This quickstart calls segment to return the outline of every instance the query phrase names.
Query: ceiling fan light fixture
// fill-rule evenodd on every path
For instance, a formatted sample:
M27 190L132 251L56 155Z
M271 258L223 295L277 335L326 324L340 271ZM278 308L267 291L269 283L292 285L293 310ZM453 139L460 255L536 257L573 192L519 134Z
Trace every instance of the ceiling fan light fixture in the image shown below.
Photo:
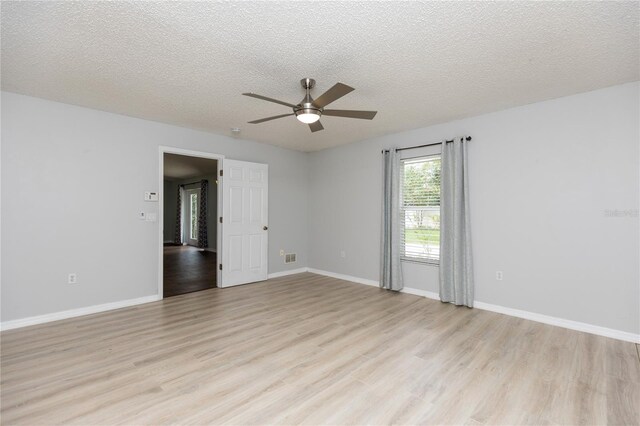
M296 118L303 123L308 124L314 123L320 119L320 115L315 111L307 112L304 111L300 111L300 112L296 114Z

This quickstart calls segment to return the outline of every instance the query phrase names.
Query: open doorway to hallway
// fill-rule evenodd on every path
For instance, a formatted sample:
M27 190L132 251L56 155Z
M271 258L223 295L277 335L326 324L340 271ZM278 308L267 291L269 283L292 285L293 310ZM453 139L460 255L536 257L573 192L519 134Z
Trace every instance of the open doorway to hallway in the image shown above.
M163 297L169 297L181 294L204 290L216 287L217 275L216 267L217 263L218 174L219 160L169 153L163 153L163 195Z

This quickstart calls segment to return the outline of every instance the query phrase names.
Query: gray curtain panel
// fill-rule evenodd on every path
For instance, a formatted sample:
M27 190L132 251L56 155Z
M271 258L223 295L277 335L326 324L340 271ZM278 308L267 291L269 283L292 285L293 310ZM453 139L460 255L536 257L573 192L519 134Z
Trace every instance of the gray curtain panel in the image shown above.
M441 158L441 201L440 244L440 263L439 267L440 283L439 293L441 301L473 307L474 297L473 266L471 244L469 208L468 174L467 161L467 143L462 139L456 139L452 142L443 142Z
M202 180L200 184L199 210L198 213L198 248L208 248L208 228L207 221L208 187L208 180Z
M385 289L397 291L403 289L403 283L400 256L400 188L400 172L401 170L399 157L394 148L383 152L383 182L381 248L381 260L380 287Z
M175 244L182 244L182 234L183 236L182 229L182 203L183 185L179 185L177 193L177 203L176 218L176 222L174 240Z

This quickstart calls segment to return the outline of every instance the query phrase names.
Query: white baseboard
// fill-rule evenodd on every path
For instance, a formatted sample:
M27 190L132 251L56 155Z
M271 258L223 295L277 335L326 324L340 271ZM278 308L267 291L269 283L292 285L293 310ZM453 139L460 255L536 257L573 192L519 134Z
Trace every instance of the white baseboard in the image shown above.
M371 280L352 276L337 273L315 269L313 268L308 268L308 272L343 280L357 283L372 286L378 287L379 285L378 281Z
M372 286L379 287L379 281L367 279L341 274L331 272L312 268L308 268L308 272L326 276L334 278L366 285ZM402 293L405 293L434 299L439 300L438 294L424 290L406 287L401 290Z
M565 319L501 306L478 301L474 301L474 307L480 309L516 317L551 325L602 336L635 343L640 343L640 334L636 334L628 332Z
M268 279L276 278L285 276L290 275L298 274L301 273L308 272L308 268L306 267L301 267L303 268L299 268L291 270L284 271L268 274Z
M634 343L640 343L640 334L637 334L570 320L501 306L478 301L474 301L474 308L525 319L546 324L616 339ZM379 286L378 281L366 279L310 268L308 268L308 272L344 280L356 283L374 286ZM440 301L438 293L412 288L406 287L401 291L408 294L420 296Z
M19 319L7 321L0 323L0 330L7 330L45 323L86 315L92 314L143 304L160 300L158 295L144 297L97 305L80 308L58 312Z
M436 293L420 289L410 288L411 287L406 287L401 290L401 292L418 296L426 297L427 298L437 300L439 301L439 295Z

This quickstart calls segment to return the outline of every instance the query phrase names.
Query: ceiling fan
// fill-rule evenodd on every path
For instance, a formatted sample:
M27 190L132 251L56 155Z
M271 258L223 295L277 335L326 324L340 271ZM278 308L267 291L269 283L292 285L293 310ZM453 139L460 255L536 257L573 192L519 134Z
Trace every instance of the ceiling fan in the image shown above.
M264 122L289 116L295 115L298 120L309 125L310 130L313 132L319 131L324 129L319 120L322 115L329 116L364 119L370 120L374 118L378 111L370 111L348 110L325 109L326 106L354 90L354 88L341 83L337 83L323 94L314 100L310 94L310 90L314 88L315 84L315 80L310 78L301 79L301 84L306 93L304 99L297 105L252 93L243 93L243 95L276 103L292 108L293 113L278 115L247 122L251 124L258 124Z

